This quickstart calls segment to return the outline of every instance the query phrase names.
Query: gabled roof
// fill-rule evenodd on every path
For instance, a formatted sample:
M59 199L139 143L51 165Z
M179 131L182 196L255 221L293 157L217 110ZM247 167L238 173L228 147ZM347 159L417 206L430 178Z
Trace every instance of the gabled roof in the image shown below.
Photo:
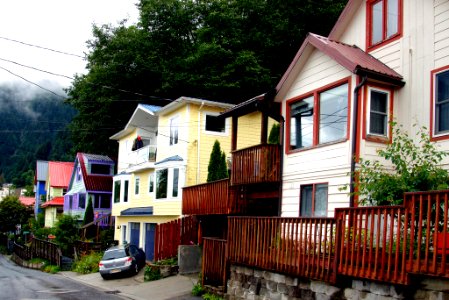
M236 105L220 114L220 118L227 118L232 116L239 117L256 111L265 112L269 116L275 120L280 121L280 106L272 101L273 93L269 91L268 93L262 94Z
M36 165L36 174L35 176L37 181L45 181L47 180L48 172L48 161L37 160Z
M360 5L366 1L363 0L349 0L346 5L339 17L337 21L331 31L328 37L329 39L334 40L338 40L346 28L349 22L350 22Z
M183 161L183 158L177 155L173 156L172 156L164 159L155 163L155 165L161 164L169 162L178 161Z
M138 104L133 114L126 125L124 129L113 135L108 139L114 140L118 140L123 137L127 135L137 128L157 128L157 119L156 112L160 111L162 107L153 105L143 104Z
M388 82L394 85L403 86L402 76L379 60L364 51L356 46L352 46L347 44L331 40L325 37L310 33L309 33L295 57L276 87L276 91L280 91L307 48L313 47L324 53L336 61L351 72L355 74L369 76L367 77L383 81Z
M63 206L64 204L64 197L55 197L49 201L46 202L41 205L42 209L43 208L51 206Z
M29 206L33 206L35 203L35 198L33 197L20 196L19 199L19 200L23 205L28 207Z
M51 187L63 188L67 188L70 182L71 175L73 171L74 162L62 162L50 161L48 164L49 183Z
M113 164L113 160L107 156L101 155L81 153L77 153L77 159L81 169L83 180L85 185L86 191L97 191L112 192L112 176L108 175L96 175L88 174L85 163L85 159L91 162L104 162L108 163Z
M171 103L167 105L160 109L157 113L159 115L163 115L169 113L174 110L179 108L186 104L207 105L205 106L217 107L225 109L229 109L235 105L227 103L222 102L218 102L202 99L182 96L175 100Z

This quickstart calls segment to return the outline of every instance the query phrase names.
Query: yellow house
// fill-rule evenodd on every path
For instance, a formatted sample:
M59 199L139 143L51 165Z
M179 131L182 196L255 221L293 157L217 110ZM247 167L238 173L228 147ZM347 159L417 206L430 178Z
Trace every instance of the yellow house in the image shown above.
M227 157L230 157L231 141L231 128L229 120L216 118L221 113L234 105L186 97L181 97L163 107L139 104L124 129L109 138L118 141L119 147L117 175L113 178L113 195L112 214L115 218L115 239L121 243L125 241L137 245L145 250L148 260L152 260L154 255L154 234L156 224L170 221L181 217L182 199L182 187L206 182L209 158L214 142L218 140Z
M48 171L45 190L47 191L46 201L40 205L44 211L45 217L45 227L53 227L56 221L57 221L57 217L63 213L64 195L67 191L71 175L73 170L74 164L73 162L68 162L48 161Z

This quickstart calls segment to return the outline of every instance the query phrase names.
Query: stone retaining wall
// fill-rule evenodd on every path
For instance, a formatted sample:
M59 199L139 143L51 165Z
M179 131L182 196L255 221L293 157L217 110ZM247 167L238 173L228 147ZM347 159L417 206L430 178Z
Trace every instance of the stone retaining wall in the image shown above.
M28 268L35 269L40 269L43 267L44 263L42 262L36 263L32 263L28 261L22 259L14 253L11 256L11 260L15 262L17 265Z
M241 299L260 300L294 300L303 299L307 300L312 299L332 300L336 299L341 300L348 299L355 300L359 299L374 300L384 300L407 299L432 300L434 299L449 300L449 281L437 279L424 279L411 286L397 286L386 284L360 280L354 280L348 279L333 286L324 282L305 279L301 279L267 271L257 270L246 267L238 266L231 266L230 278L227 284L227 292L224 299L233 300Z

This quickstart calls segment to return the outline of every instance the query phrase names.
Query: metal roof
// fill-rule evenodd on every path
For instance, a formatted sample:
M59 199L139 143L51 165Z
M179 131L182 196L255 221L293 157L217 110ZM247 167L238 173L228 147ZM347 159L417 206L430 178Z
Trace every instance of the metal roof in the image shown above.
M149 207L143 207L129 208L122 211L121 211L120 215L123 216L136 216L149 215L153 215L153 207L151 206Z
M51 187L67 188L69 185L71 177L71 175L73 171L74 163L72 162L62 162L50 161L48 164L49 179L49 183Z
M36 180L39 181L45 181L47 180L48 172L48 161L37 160L36 165Z
M41 205L42 209L43 208L50 206L63 206L64 202L64 197L55 197L49 201L46 202Z
M155 163L155 165L164 163L168 162L177 161L183 161L183 158L177 155L173 156L172 156L164 159L160 161Z
M78 153L77 155L79 166L80 164L86 191L103 191L112 193L112 176L108 175L96 175L88 174L86 168L84 158L87 158L90 162L92 158L92 160L98 162L98 161L113 162L108 156L89 154L82 153Z
M24 206L33 206L35 203L35 198L33 197L29 197L21 196L20 195L19 200Z

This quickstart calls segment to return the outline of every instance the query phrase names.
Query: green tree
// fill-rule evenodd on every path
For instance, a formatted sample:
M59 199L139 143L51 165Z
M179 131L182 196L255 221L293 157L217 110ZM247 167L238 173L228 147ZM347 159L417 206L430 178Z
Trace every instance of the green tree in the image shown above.
M269 134L268 141L269 144L279 144L280 142L280 138L279 140L280 134L280 124L276 123L275 123L272 127Z
M416 144L401 127L393 123L393 135L392 142L384 149L378 151L378 155L391 163L391 167L387 167L378 161L373 161L360 159L360 165L356 172L356 194L360 196L359 202L363 205L367 204L376 205L395 205L403 203L403 192L424 191L446 189L449 187L449 175L447 171L441 168L440 164L442 159L449 154L437 149L437 145L431 142L430 137L425 127L418 128L418 140Z
M27 223L29 215L26 208L19 200L16 196L6 196L0 203L0 232L6 232L15 231L18 224L23 224Z
M117 150L116 144L108 137L124 127L137 103L164 104L163 99L175 99L183 95L226 102L238 103L256 95L265 92L276 84L283 74L309 31L327 36L347 0L324 0L320 1L298 0L207 0L203 1L183 0L140 0L137 5L141 16L138 24L129 26L122 22L116 26L109 25L93 26L93 39L88 41L87 74L77 76L68 90L69 102L79 112L70 125L74 150L114 155Z
M93 208L92 197L89 197L87 206L86 207L84 215L83 224L84 225L88 224L94 221L94 212Z
M208 168L208 173L207 182L215 181L218 180L223 179L228 177L228 173L226 161L226 157L225 153L221 151L220 144L218 140L217 139L214 143L212 151L210 155L210 158Z
M62 215L58 220L55 225L55 241L61 248L61 249L65 255L69 254L73 248L75 241L79 239L79 235L78 232L79 228L77 219L76 219L70 215Z

